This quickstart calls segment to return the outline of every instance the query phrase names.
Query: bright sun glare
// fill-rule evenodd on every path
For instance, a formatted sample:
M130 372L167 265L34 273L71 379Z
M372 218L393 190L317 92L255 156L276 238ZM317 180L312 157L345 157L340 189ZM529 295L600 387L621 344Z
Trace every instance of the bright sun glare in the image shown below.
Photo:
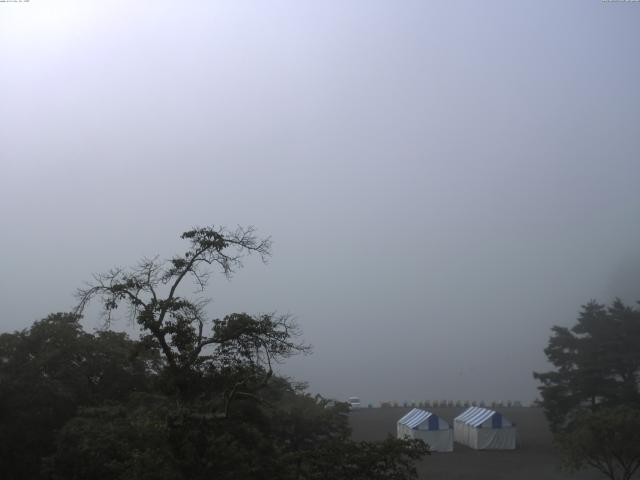
M100 2L69 0L32 0L27 2L8 2L0 4L0 37L5 45L9 44L27 46L44 42L64 42L84 31L99 17Z

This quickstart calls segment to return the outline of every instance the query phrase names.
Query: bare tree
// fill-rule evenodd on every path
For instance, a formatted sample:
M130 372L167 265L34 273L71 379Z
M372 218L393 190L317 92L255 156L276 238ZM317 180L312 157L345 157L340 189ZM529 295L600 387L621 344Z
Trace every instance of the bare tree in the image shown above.
M193 228L180 236L191 244L184 254L162 262L158 257L144 258L135 267L128 269L118 268L93 276L93 281L77 291L78 305L75 312L79 315L93 298L101 300L106 326L110 323L113 311L122 305L128 307L131 318L138 323L143 333L142 340L161 351L179 391L184 392L194 373L212 375L224 382L225 412L230 401L239 396L250 395L249 390L265 385L273 373L272 364L294 353L307 351L309 347L295 342L297 329L290 316L270 314L253 317L244 313L228 315L222 320L207 321L205 307L207 300L200 297L189 298L180 294L185 283L195 285L201 293L206 289L212 268L216 267L229 279L240 266L245 256L256 253L264 263L269 258L271 247L271 238L258 238L253 227L228 230L223 227Z

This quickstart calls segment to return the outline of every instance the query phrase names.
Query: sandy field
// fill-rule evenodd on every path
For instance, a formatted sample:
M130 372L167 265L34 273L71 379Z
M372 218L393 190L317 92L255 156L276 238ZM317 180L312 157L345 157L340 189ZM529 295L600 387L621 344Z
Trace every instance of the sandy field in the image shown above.
M439 480L486 480L512 479L535 480L566 480L570 479L593 480L605 478L596 471L587 471L571 475L560 470L559 458L552 445L552 437L541 409L537 408L517 408L497 408L503 415L516 424L518 431L518 449L514 451L479 451L454 443L454 453L434 453L419 463L418 468L421 479ZM411 408L364 408L350 413L353 440L382 440L390 433L395 436L397 420ZM452 424L452 419L464 410L460 408L430 408L430 410Z

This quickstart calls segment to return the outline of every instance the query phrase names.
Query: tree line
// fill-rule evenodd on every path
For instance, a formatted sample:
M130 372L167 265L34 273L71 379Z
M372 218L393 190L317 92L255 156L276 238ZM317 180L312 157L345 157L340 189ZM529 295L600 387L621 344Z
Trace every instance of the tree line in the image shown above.
M273 366L290 356L307 350L292 319L287 315L234 313L209 321L205 310L206 300L186 293L195 286L204 293L213 266L230 278L249 253L264 259L270 254L270 238L259 238L252 228L227 229L210 227L191 229L181 235L188 245L185 252L166 261L148 257L132 268L117 268L96 276L78 292L78 308L73 312L52 314L23 331L0 335L0 462L4 479L108 480L289 479L409 479L417 477L414 462L430 452L422 441L390 439L380 442L355 442L350 439L346 405L308 394L304 386L276 374ZM92 301L100 302L105 327L94 333L85 332L80 322L85 306ZM136 340L108 328L115 310L124 309L141 330Z
M540 382L541 404L549 421L557 445L569 470L577 470L587 466L594 468L612 480L630 480L640 468L640 310L625 304L617 298L609 306L592 301L582 307L576 324L570 328L555 326L545 352L554 370L543 373L534 373L534 377Z
M390 438L381 442L355 442L351 440L346 405L308 394L305 386L278 375L273 367L292 355L308 351L292 318L286 315L233 313L217 319L208 319L204 294L214 267L229 279L251 253L265 261L272 251L270 238L259 238L253 228L204 227L182 233L187 251L170 259L144 258L132 268L117 268L97 275L77 292L78 306L73 312L51 314L23 331L0 334L0 463L3 479L95 480L289 479L304 480L379 479L404 480L416 478L415 462L430 453L423 441ZM593 301L584 305L573 328L555 326L545 352L554 370L533 375L540 383L541 402L566 466L573 471L590 465L612 480L629 480L640 468L640 310L615 300L609 307ZM104 327L93 333L86 332L79 321L89 302L100 303ZM138 338L110 329L112 315L120 308L139 326ZM196 286L199 294L188 293Z

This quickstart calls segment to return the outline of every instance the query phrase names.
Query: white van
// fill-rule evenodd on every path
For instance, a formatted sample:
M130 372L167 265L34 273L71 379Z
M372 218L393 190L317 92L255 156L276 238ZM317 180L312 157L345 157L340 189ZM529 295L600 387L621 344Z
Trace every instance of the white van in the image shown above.
M347 401L351 408L352 409L356 409L361 408L361 404L360 399L359 397L351 396L353 397L349 397Z

